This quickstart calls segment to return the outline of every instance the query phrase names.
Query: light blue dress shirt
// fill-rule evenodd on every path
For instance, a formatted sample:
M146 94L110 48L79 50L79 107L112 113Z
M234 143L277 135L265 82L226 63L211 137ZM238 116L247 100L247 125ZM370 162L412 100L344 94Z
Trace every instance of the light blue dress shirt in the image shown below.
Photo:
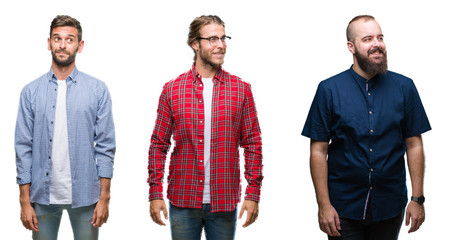
M72 186L72 208L91 205L99 201L100 191L100 178L112 178L114 157L116 147L111 98L105 83L80 71L75 67L73 71L66 79L67 87L67 123ZM17 174L17 183L21 185L31 183L30 192L30 202L49 205L49 190L52 161L51 157L58 84L55 75L51 68L49 72L25 86L21 93L15 133L15 143Z

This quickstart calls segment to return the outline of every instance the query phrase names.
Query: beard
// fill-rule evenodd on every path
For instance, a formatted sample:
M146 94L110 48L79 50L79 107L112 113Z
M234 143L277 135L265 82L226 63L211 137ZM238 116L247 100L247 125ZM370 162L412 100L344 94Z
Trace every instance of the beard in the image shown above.
M210 58L211 57L209 51L205 50L204 49L200 47L200 52L199 50L200 58L204 64L209 66L213 68L220 68L223 63L223 61L220 63L213 62ZM227 52L224 50L220 50L220 52L225 54Z
M72 53L66 50L55 50L51 48L52 59L58 66L63 67L69 66L71 64L75 61L76 54L78 50L78 45L77 47L74 52L75 53ZM64 60L57 57L57 53L64 53L68 54L68 55L67 59Z
M355 49L356 53L355 56L357 60L357 62L360 68L365 72L372 75L381 74L386 74L388 69L387 62L387 53L384 49L380 48L371 49L367 52L367 56L360 54L356 47ZM376 62L372 60L370 60L369 56L376 52L380 52L382 55L381 60L380 62Z

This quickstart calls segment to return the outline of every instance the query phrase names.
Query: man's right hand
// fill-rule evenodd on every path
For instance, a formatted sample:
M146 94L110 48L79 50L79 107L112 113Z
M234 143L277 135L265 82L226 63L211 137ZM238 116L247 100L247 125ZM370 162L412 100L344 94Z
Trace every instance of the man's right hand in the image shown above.
M341 229L340 223L339 216L335 209L332 205L328 204L330 205L319 207L318 216L319 225L321 230L329 235L334 237L337 236L342 236L339 232Z
M164 216L167 221L168 219L168 214L165 202L164 200L157 199L155 200L151 200L150 203L150 215L152 219L155 223L159 225L166 226L166 225L161 218L160 212L163 211Z
M37 232L39 231L38 228L38 221L34 210L30 203L26 204L21 204L21 219L23 226L27 229Z

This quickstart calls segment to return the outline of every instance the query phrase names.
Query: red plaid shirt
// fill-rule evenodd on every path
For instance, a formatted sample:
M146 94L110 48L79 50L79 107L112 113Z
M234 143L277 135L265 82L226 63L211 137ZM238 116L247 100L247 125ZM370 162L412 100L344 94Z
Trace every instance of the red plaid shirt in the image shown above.
M163 180L166 156L171 144L170 139L172 135L176 145L171 155L169 170L167 197L174 206L188 208L202 208L204 181L204 141L210 139L204 139L204 119L203 86L200 76L193 65L191 70L181 75L176 79L166 83L160 97L155 126L151 139L148 170L149 174L148 182L150 186L149 199L163 199ZM210 185L211 207L211 212L234 211L241 197L239 147L244 147L245 165L245 177L248 183L245 199L259 202L262 177L262 145L258 120L250 85L239 78L220 69L213 79L214 83L212 104L211 133Z

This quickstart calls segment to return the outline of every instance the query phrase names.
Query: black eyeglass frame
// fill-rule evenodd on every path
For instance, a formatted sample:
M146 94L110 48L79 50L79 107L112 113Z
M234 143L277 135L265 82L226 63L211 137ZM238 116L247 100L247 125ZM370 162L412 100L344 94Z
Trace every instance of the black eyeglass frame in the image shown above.
M208 40L211 45L213 44L211 43L216 43L220 40L221 40L223 44L224 43L226 39L231 40L231 37L229 36L223 36L219 38L220 37L215 36L211 36L211 37L204 38L202 37L198 37L195 39L200 40Z

